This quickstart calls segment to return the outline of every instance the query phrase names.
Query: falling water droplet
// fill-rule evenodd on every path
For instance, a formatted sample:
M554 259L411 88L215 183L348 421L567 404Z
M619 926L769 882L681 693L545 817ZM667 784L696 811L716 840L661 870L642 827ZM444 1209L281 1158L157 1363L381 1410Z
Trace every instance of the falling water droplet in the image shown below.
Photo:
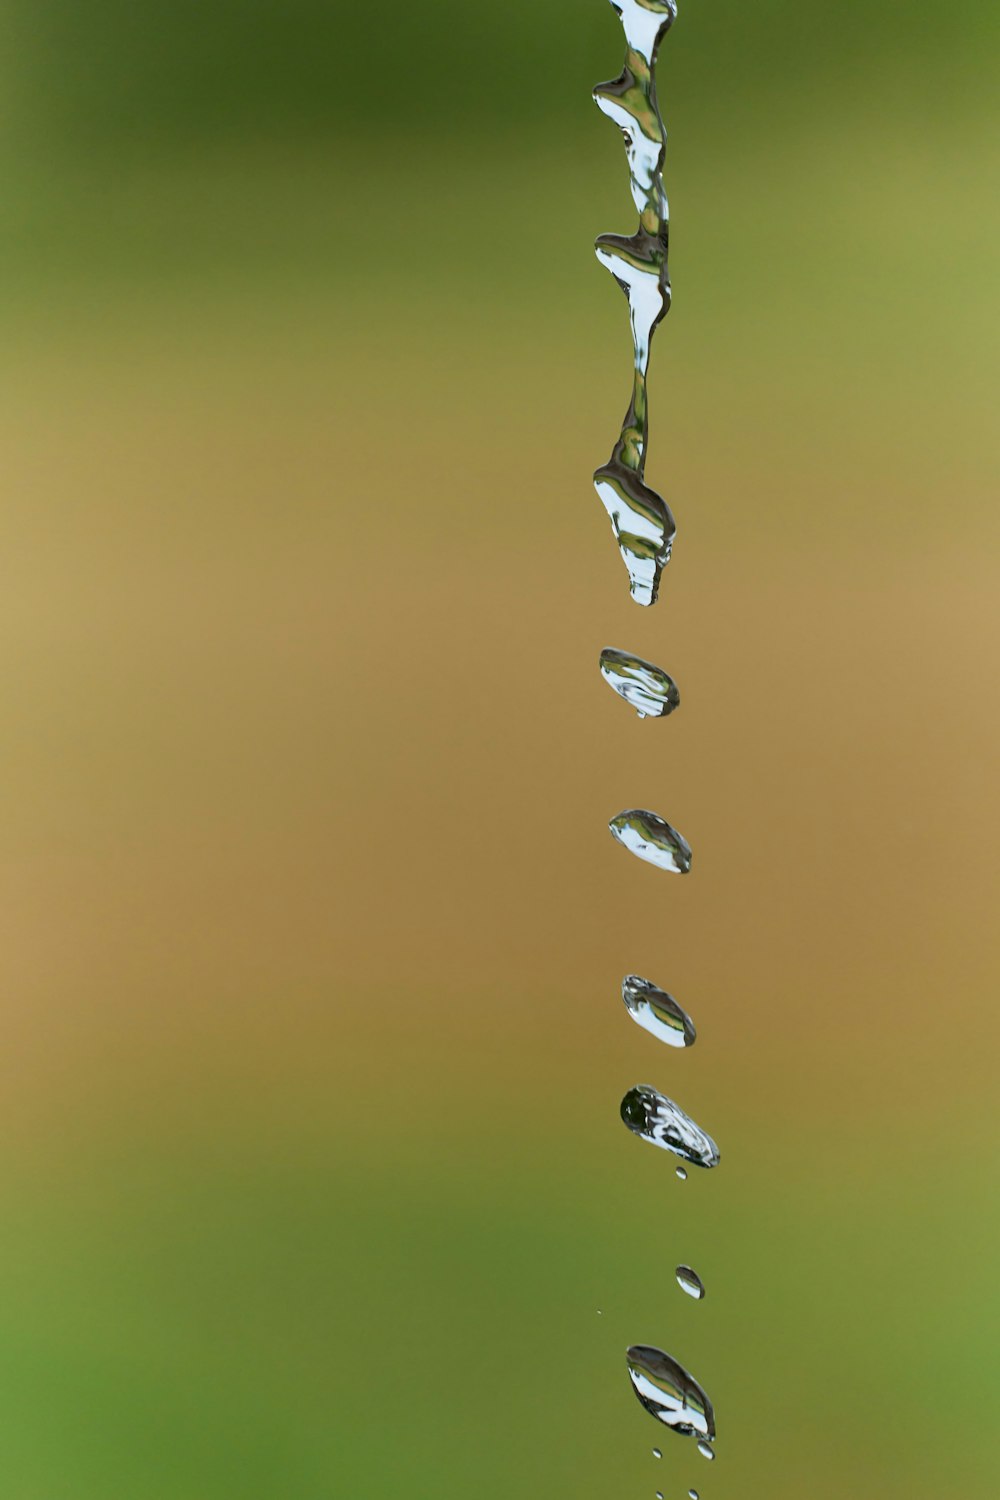
M702 1440L698 1442L698 1451L704 1458L710 1461L714 1461L716 1454L711 1444L714 1439L714 1432L707 1441Z
M601 652L600 669L604 679L620 697L636 710L640 718L666 716L679 706L680 696L674 681L663 669L633 654L608 647Z
M659 1491L654 1492L656 1496L656 1500L664 1500L663 1492Z
M641 809L625 810L610 821L609 828L614 838L640 859L666 871L687 874L691 869L692 852L685 839L657 814Z
M652 1144L670 1151L691 1164L704 1168L713 1168L719 1164L720 1154L715 1142L672 1101L648 1085L639 1085L628 1092L621 1103L621 1117L631 1131Z
M673 516L665 501L648 486L640 476L613 457L608 463L594 473L595 490L607 512L628 572L632 597L641 605L648 606L656 602L661 574L670 557L676 528Z
M701 1442L715 1440L715 1418L711 1401L699 1383L677 1361L660 1349L650 1346L633 1346L627 1352L628 1371L637 1398L649 1413L672 1430L683 1436L697 1436Z
M658 1039L673 1047L680 1048L692 1046L696 1039L696 1029L690 1018L674 998L647 979L634 974L626 976L622 984L622 998L630 1014L638 1024Z
M658 1448L654 1447L652 1451L654 1457L658 1459L662 1459L662 1451Z
M700 1500L699 1493L696 1489L690 1489L688 1493L689 1497L689 1500Z
M696 1272L688 1266L681 1265L676 1268L677 1280L682 1289L691 1297L696 1300L702 1300L706 1294L705 1286Z
M682 1166L678 1166L676 1169L676 1175L680 1180L685 1181L687 1180L688 1176L687 1170Z

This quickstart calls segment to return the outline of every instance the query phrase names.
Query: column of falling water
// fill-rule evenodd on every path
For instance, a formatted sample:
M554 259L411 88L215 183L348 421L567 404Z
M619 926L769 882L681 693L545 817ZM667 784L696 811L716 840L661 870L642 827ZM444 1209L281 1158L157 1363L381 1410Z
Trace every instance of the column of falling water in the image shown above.
M644 607L655 603L663 569L669 560L675 528L669 506L644 481L648 428L646 383L652 334L669 309L668 208L662 181L665 134L657 103L654 76L658 45L676 17L676 0L610 0L624 27L627 52L621 77L594 89L596 104L623 132L639 226L631 237L603 233L596 242L596 253L628 297L634 352L633 389L621 431L610 458L593 476L597 493L607 511L627 569L632 597ZM713 1458L716 1432L713 1406L705 1390L676 1358L654 1345L636 1344L627 1351L627 1368L634 1392L645 1410L674 1433L694 1439L705 1458ZM634 1134L680 1158L677 1175L686 1178L688 1165L708 1169L719 1164L719 1152L713 1140L675 1102L647 1084L628 1091L620 1107L623 1121ZM644 718L664 718L679 705L679 694L671 677L661 668L631 652L608 647L601 653L600 666L605 681ZM661 870L687 874L691 866L691 851L685 839L657 813L635 807L618 814L609 824L612 835L633 854ZM622 997L631 1017L655 1038L673 1048L686 1048L696 1041L695 1026L677 1000L646 978L631 974L623 980ZM676 1278L682 1290L700 1301L705 1288L694 1269L679 1265Z

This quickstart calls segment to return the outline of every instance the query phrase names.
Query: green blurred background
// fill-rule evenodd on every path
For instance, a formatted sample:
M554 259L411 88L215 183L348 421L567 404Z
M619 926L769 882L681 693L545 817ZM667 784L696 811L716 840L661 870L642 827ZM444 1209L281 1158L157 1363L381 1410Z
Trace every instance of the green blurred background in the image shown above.
M997 586L995 6L689 0L663 51L675 306L654 350L649 480L672 499L680 532L658 609L636 610L589 476L613 443L629 387L626 304L591 255L595 233L634 227L620 142L588 94L621 65L620 27L605 0L380 8L317 0L3 0L2 265L5 497L0 524L3 1110L0 1258L0 1474L9 1500L605 1496L762 1500L995 1497L996 1099ZM692 1366L716 1399L721 1457L710 1471L689 1445L658 1433L627 1390L623 1350L632 1340L661 1343ZM721 1143L723 1168L685 1183L618 1123L620 1095L641 1080L678 1097ZM680 681L683 710L666 724L638 724L599 682L596 654L609 642L660 660ZM694 877L676 882L625 858L603 825L634 803L663 811L694 845ZM669 1054L628 1022L616 991L630 969L676 992L701 1031L692 1054ZM695 1306L672 1280L681 1259L699 1268L710 1294Z

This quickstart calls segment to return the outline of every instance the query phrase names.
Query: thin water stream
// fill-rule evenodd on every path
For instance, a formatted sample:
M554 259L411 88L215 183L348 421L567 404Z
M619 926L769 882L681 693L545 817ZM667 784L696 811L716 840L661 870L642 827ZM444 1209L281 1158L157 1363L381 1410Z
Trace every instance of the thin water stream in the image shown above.
M647 383L652 335L670 308L671 292L668 270L669 214L663 181L666 134L657 101L655 75L658 48L677 15L676 0L610 0L624 28L626 47L623 71L617 79L594 88L594 101L624 136L631 191L640 220L634 235L600 234L595 245L598 260L611 272L628 299L633 349L632 391L620 432L608 461L597 469L593 480L626 566L632 598L643 607L655 604L673 545L675 522L667 502L647 485L648 411ZM693 1438L702 1457L715 1459L716 1418L708 1393L676 1358L654 1345L636 1344L627 1349L627 1368L633 1391L646 1412L677 1435ZM685 1179L689 1165L712 1170L721 1160L717 1144L679 1105L650 1085L638 1085L626 1092L620 1114L631 1133L681 1159L676 1176ZM664 719L679 707L681 695L666 670L632 651L607 646L600 657L603 680L643 719ZM639 859L665 872L689 874L693 857L686 839L656 812L634 807L610 819L612 837ZM696 1042L695 1024L674 998L647 979L632 973L622 983L622 998L632 1019L653 1037L681 1053ZM675 1276L681 1292L699 1303L705 1298L705 1284L692 1266L678 1265Z

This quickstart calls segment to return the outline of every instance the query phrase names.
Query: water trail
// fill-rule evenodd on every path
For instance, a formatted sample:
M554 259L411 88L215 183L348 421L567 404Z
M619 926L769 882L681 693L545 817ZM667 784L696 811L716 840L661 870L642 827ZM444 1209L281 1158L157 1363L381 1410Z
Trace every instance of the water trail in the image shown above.
M601 652L600 667L603 678L625 701L635 708L640 718L666 716L679 706L680 698L675 682L663 669L633 654L609 647Z
M637 1023L656 1038L675 1048L685 1048L695 1044L697 1032L692 1020L674 998L647 979L633 974L626 977L622 983L622 998L629 1013Z
M690 872L692 857L691 848L681 834L657 814L641 809L629 809L615 816L609 823L609 829L616 840L640 859L667 871L684 874Z
M689 1296L696 1300L704 1299L706 1292L704 1284L696 1272L688 1266L681 1265L676 1268L676 1277L679 1285Z
M647 381L651 339L656 327L669 310L671 295L668 267L669 213L662 178L666 134L657 103L654 74L658 45L676 16L676 0L611 0L625 30L626 56L621 76L594 89L597 106L621 130L625 142L632 196L640 219L635 235L601 234L596 243L597 258L612 274L628 298L633 346L633 390L620 435L608 461L594 473L595 488L609 516L628 572L632 597L643 606L655 603L663 569L669 559L675 532L675 521L665 500L645 484L644 474L648 434Z
M656 1347L640 1345L631 1347L627 1353L628 1371L636 1396L647 1412L679 1435L698 1438L700 1442L711 1443L715 1436L715 1418L711 1400L696 1379L674 1358Z
M644 1140L670 1152L692 1165L707 1169L716 1167L721 1160L717 1144L677 1104L648 1085L638 1085L626 1094L621 1105L621 1117L630 1130Z

